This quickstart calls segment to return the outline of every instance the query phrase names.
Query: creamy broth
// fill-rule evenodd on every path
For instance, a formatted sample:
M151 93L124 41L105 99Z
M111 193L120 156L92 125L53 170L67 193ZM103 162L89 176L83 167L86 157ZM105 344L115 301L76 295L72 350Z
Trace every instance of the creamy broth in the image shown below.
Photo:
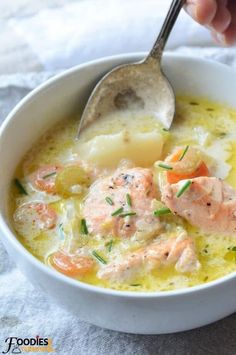
M156 200L160 200L159 183L163 170L154 162L165 159L176 147L196 147L207 156L207 163L211 168L211 175L218 176L236 189L236 112L226 107L202 99L178 96L176 117L170 131L164 130L153 117L139 117L135 115L127 120L125 116L105 118L99 120L84 130L80 141L75 141L78 124L78 118L67 119L47 132L26 155L16 171L17 184L12 185L10 200L10 214L20 242L35 256L50 267L53 267L50 256L61 248L71 255L81 249L81 256L89 256L94 264L91 271L73 277L89 284L120 290L143 291L162 291L194 286L214 280L236 270L236 235L204 232L191 225L184 219L173 214L168 214L158 217L163 227L155 236L148 239L141 239L116 235L109 233L81 233L81 221L84 220L83 205L89 191L89 185L99 178L113 174L117 168L141 167L150 169L154 176L154 182L157 187ZM128 253L134 252L149 245L153 239L161 238L165 240L173 238L185 230L195 243L196 255L201 266L193 272L178 272L174 265L160 266L144 272L142 270L130 279L119 281L109 280L98 277L98 271L106 265L126 257ZM56 191L48 193L39 189L32 184L32 177L39 168L55 164L59 166L69 166L80 165L90 177L90 182L83 186L73 186L72 194L65 192L61 194ZM28 222L24 223L25 215L17 212L20 207L31 203L46 204L53 209L56 217L50 213L51 224L49 229L29 227ZM49 179L58 173L49 171L44 180ZM95 212L97 207L95 202L93 208Z

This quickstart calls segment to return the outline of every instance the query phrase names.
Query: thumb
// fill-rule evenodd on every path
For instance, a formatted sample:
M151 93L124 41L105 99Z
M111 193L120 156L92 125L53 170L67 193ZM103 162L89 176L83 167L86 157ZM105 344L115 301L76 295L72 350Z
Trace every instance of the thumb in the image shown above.
M186 11L194 20L203 25L208 25L211 23L215 16L217 11L217 4L216 0L187 0L186 3L185 7Z

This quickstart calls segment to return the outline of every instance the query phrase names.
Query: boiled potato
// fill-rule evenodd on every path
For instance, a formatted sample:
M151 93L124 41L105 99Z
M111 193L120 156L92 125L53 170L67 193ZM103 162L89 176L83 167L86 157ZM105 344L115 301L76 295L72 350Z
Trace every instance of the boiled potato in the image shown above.
M88 163L102 167L116 167L122 159L128 159L133 161L137 166L144 167L148 167L161 157L163 145L163 137L160 133L156 131L144 133L128 133L127 131L123 131L116 134L100 135L82 144L79 149L79 154L80 158L88 162Z

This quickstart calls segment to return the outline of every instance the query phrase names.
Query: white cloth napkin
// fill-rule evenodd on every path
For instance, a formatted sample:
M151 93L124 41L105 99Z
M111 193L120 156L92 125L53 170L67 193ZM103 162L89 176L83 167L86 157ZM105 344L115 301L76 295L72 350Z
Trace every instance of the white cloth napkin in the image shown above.
M27 42L46 70L52 70L70 67L79 63L100 57L127 52L137 52L148 51L152 46L156 38L171 0L88 0L71 2L62 7L45 9L31 17L17 17L9 21L9 25ZM184 45L205 46L212 43L208 31L194 22L182 11L169 40L167 48L174 48Z

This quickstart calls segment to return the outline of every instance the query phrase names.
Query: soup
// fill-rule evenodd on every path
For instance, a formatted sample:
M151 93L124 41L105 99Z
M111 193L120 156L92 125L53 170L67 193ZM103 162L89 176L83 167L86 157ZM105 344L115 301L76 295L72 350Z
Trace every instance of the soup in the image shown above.
M236 112L226 107L198 98L178 97L176 117L170 130L163 129L153 117L141 117L135 114L128 117L123 114L102 118L86 128L82 133L79 141L75 140L78 123L78 118L67 119L45 133L26 155L16 171L10 194L10 212L13 224L20 242L36 257L48 266L72 278L98 286L120 290L143 291L165 291L194 286L214 280L236 270L236 178Z

